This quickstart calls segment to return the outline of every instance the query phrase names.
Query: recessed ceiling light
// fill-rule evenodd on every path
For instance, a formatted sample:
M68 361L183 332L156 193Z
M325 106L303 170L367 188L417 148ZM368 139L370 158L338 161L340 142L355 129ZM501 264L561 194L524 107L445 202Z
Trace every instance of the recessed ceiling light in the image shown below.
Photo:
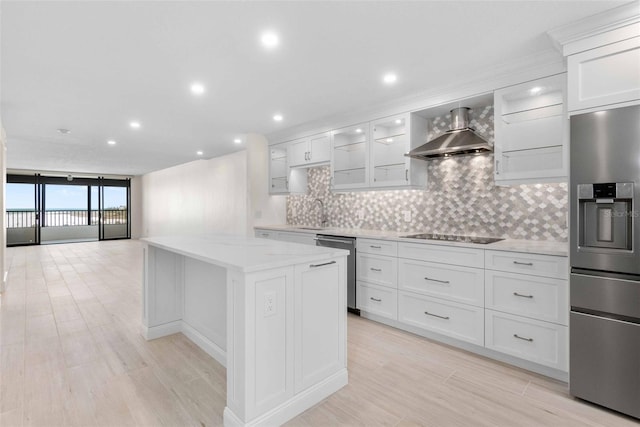
M203 151L198 151L195 153L199 156L202 156L203 155Z
M114 140L109 140L106 142L110 145L116 145L117 142Z
M393 138L388 138L387 137L386 142L390 143L393 142Z
M64 128L58 128L57 131L61 134L65 135L70 133L72 132L68 129Z
M393 73L388 73L383 76L383 82L387 84L392 84L396 82L397 80L397 75Z
M130 125L131 128L135 129L139 129L141 126L140 122L136 121L131 121L129 125Z
M395 122L396 124L400 124L402 123L402 119L396 119Z
M200 95L204 94L205 90L205 88L203 84L195 82L190 87L191 92L195 95Z
M357 133L361 133L364 131L360 128L358 128L354 131Z
M535 95L541 92L542 88L540 87L535 87L530 89L530 93L533 95Z
M239 138L237 138L232 141L236 144L239 144L243 141Z
M261 42L265 47L270 49L274 48L279 45L279 38L277 34L275 32L271 31L266 31L268 32L264 32L261 36Z
M283 116L280 114L276 114L273 116L273 120L279 122L283 120Z

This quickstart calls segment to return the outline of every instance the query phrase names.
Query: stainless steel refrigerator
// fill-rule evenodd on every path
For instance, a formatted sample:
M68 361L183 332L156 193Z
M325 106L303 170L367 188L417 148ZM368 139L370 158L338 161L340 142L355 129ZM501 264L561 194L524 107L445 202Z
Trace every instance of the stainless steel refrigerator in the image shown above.
M570 175L570 305L570 365L569 369L570 391L572 395L635 417L640 417L640 207L640 105L571 116Z

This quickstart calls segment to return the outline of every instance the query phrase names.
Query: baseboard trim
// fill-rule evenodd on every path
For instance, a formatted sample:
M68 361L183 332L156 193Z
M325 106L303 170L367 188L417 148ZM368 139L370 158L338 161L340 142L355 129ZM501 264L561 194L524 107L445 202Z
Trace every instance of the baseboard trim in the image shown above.
M226 368L226 351L188 324L183 321L182 324L182 333L204 351Z
M318 403L348 384L348 373L346 367L336 373L317 384L295 395L287 401L264 414L248 422L244 422L227 406L224 410L224 427L244 427L281 425Z
M152 327L142 327L142 333L143 337L147 340L151 340L178 333L182 331L182 321L176 321Z

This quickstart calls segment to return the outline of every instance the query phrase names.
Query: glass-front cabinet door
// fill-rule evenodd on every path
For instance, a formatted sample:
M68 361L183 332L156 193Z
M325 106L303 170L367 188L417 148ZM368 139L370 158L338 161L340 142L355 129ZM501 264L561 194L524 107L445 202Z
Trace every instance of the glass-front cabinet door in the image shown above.
M400 186L409 184L409 158L403 155L409 151L410 144L409 125L409 114L403 114L398 116L388 117L372 122L371 126L372 138L372 148L371 152L372 160L372 179L371 186L377 187L390 186Z
M272 194L277 194L288 193L288 178L287 155L287 143L270 146L270 175L269 192Z
M368 151L369 137L370 133L368 124L366 123L335 130L331 133L332 139L332 188L335 190L342 190L358 188L368 187L369 179L368 167L369 161Z

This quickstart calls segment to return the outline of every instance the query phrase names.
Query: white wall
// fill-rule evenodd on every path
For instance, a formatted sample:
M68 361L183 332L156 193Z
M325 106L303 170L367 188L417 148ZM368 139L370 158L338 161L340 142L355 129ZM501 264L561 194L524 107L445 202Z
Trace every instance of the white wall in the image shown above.
M136 176L131 179L131 186L130 190L131 198L131 206L129 207L131 214L131 239L137 239L142 237L143 227L142 223L143 213L142 211L143 207L142 176Z
M5 146L6 136L0 120L0 172L1 176L0 181L0 230L1 235L0 244L0 292L4 291L5 283L5 260L6 238L6 226L5 199L6 177L6 144Z
M142 201L141 206L136 208L136 202L132 200L132 213L135 219L135 211L141 212L140 228L135 226L136 219L132 221L132 236L153 236L177 234L228 233L253 235L253 225L264 224L283 224L286 220L285 196L268 196L268 148L267 141L262 135L250 134L245 138L246 150L207 160L200 160L147 174L140 178L139 190L132 190L132 199L137 198ZM140 234L134 233L133 228L139 228Z

